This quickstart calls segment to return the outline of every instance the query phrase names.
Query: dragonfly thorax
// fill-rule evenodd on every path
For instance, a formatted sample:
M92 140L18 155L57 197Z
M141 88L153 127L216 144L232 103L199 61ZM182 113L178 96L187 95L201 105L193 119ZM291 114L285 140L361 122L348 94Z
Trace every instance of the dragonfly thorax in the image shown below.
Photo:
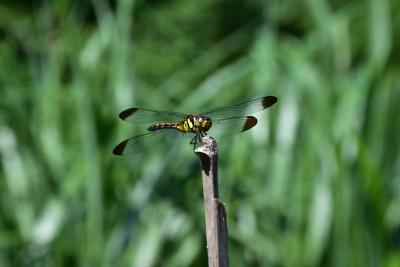
M210 118L206 116L202 115L189 115L178 125L177 129L185 133L191 132L194 133L202 133L206 132L211 128L212 124L212 122Z

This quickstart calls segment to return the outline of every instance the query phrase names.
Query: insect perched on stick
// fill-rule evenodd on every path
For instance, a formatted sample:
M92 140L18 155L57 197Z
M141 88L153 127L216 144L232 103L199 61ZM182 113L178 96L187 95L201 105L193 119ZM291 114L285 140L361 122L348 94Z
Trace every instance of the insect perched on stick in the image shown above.
M265 109L271 106L277 102L276 96L266 96L227 107L219 108L206 112L195 115L186 114L175 112L162 112L148 109L136 108L130 108L121 112L119 116L122 120L133 123L149 123L148 132L125 140L116 146L112 153L116 155L122 155L139 153L152 147L164 140L172 139L178 135L191 136L190 144L197 145L205 135L209 135L215 138L219 138L246 131L254 127L257 123L257 118L248 115Z

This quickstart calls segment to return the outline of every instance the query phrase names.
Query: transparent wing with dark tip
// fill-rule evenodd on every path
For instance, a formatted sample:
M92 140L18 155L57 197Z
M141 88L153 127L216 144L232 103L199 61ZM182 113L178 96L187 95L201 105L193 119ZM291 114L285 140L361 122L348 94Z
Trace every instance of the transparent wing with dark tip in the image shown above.
M241 117L222 119L218 120L218 122L215 122L207 133L209 135L212 137L217 139L229 136L246 131L252 128L257 124L257 120L255 117L251 116L247 116L245 117Z
M124 155L140 153L144 151L148 150L161 143L169 139L174 139L170 136L177 136L182 134L173 129L162 129L152 132L150 132L127 139L122 142L115 147L112 154L119 155Z
M218 123L222 120L239 117L244 117L251 114L258 112L267 108L271 106L277 102L277 98L274 96L266 96L238 104L227 107L218 108L201 114L207 115L206 116L210 117L213 123Z
M130 108L123 111L119 114L119 116L122 120L133 123L151 123L165 121L171 122L180 121L184 119L185 118L185 114L180 113L176 112L165 112L139 108Z

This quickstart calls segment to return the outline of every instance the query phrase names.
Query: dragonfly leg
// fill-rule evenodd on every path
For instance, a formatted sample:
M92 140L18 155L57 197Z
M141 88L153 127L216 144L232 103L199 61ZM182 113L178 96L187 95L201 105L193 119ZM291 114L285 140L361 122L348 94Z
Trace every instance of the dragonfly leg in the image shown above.
M200 137L204 137L207 136L207 133L202 131L201 133L200 131Z
M193 147L195 148L196 147L197 139L197 134L191 139L190 144L195 146Z
M199 132L191 139L190 144L193 145L194 145L194 149L196 148L197 144L202 144L202 137L206 136L207 134L204 132Z
M202 144L202 137L206 136L205 135L205 133L203 132L198 132L200 133L196 135L198 140L199 144Z

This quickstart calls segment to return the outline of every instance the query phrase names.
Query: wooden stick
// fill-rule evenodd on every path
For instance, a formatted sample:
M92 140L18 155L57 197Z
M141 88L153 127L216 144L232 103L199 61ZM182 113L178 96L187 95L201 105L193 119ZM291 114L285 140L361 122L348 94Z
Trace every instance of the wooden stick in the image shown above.
M227 228L225 206L218 200L218 159L217 146L215 140L208 136L202 137L202 144L195 149L195 152L200 159L202 168L203 189L205 210L206 236L207 242L208 264L209 267L229 267L228 248L228 233Z

